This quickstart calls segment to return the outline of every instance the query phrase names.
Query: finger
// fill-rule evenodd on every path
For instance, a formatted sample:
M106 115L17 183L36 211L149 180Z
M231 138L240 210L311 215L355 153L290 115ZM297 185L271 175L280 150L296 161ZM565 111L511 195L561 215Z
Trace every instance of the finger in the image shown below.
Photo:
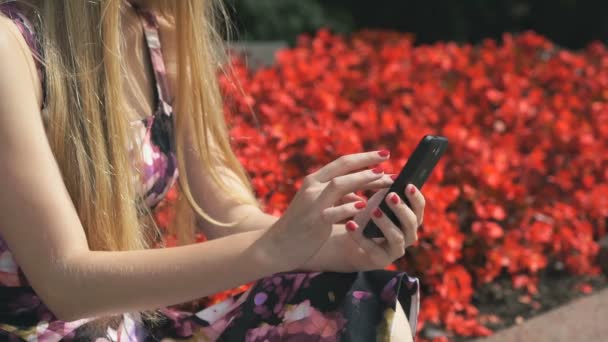
M423 195L413 184L409 184L405 190L405 194L410 202L410 206L412 210L417 218L417 226L420 226L423 222L424 213L425 205L425 199Z
M372 182L384 176L382 169L378 168L370 170L366 170L337 177L332 179L323 190L316 201L316 205L320 206L321 210L331 206L347 194L359 190L368 183Z
M418 220L412 209L406 205L396 193L392 192L386 197L386 201L390 208L395 214L399 220L401 224L401 230L405 237L406 247L414 243L417 239Z
M362 210L366 208L366 203L363 201L358 201L336 206L327 208L322 211L322 217L325 222L332 224L340 222L353 217Z
M353 221L348 221L346 224L346 228L349 233L350 238L354 241L367 256L372 264L378 267L383 267L388 263L392 262L391 258L384 244L379 244L367 238L362 234L364 227L359 225Z
M379 208L375 208L372 212L372 216L371 218L376 225L380 229L386 240L386 244L387 252L393 260L398 258L404 255L406 246L405 237L403 233Z
M315 172L311 175L319 182L327 182L336 177L344 175L348 173L375 165L386 160L390 157L390 153L385 150L380 151L368 152L346 155L341 157L331 162Z
M390 186L394 183L394 181L390 176L390 175L385 174L383 177L375 181L369 183L363 186L361 190L374 190L391 187Z
M350 193L341 198L338 204L344 204L352 202L364 201L365 203L366 199L354 193Z

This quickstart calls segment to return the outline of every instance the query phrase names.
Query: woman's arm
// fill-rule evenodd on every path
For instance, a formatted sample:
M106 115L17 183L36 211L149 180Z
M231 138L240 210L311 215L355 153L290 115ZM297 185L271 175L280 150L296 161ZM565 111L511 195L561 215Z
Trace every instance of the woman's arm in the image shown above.
M265 230L239 234L206 243L168 249L118 252L89 251L84 231L63 181L58 167L46 138L37 100L34 83L30 79L29 64L34 62L24 57L22 36L13 34L12 24L0 17L0 88L0 190L0 235L4 238L35 291L60 319L66 320L162 307L187 301L288 269L278 264L282 258L272 255L277 249L265 237Z
M276 222L280 218L266 214L259 208L250 204L241 204L237 202L232 198L221 188L216 184L210 176L200 171L201 162L197 155L191 151L187 151L186 156L186 166L192 194L197 203L208 215L217 220L223 222L241 222L231 227L219 227L198 216L195 220L198 229L202 231L206 236L210 240L227 236L238 233L254 231L267 228ZM234 192L245 191L242 185L237 179L235 174L229 169L222 167L220 171L220 176L224 181Z
M298 271L339 271L345 261L341 252L343 249L345 238L348 238L344 224L335 224L331 235L322 247L311 259L298 269ZM227 236L245 231L253 231L266 229L274 224L280 218L263 212L259 209L253 206L242 206L233 209L233 219L238 219L244 216L248 218L241 225L233 228L213 227L206 223L199 223L209 238L218 238Z

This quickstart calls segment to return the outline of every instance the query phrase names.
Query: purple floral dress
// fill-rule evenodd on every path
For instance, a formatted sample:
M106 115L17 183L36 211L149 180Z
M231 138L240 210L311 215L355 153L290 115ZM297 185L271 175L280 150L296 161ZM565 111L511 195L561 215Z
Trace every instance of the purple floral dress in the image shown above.
M100 330L88 328L96 318L85 318L69 322L58 320L35 293L13 257L7 244L0 235L0 341L67 341L123 342L148 341L160 341L165 338L192 341L249 341L254 342L289 341L387 341L398 299L409 319L412 331L416 331L419 287L417 280L404 273L381 270L357 273L282 273L259 280L248 291L196 312L183 311L173 308L159 309L161 320L153 323L136 312L123 314ZM156 80L157 109L154 115L132 123L136 143L140 144L145 166L140 168L140 194L147 205L152 208L163 198L178 176L173 143L172 99L167 82L158 33L158 27L154 14L137 9L142 21ZM34 28L13 2L0 4L0 13L13 20L36 56L41 56ZM44 71L38 62L40 74L44 90Z

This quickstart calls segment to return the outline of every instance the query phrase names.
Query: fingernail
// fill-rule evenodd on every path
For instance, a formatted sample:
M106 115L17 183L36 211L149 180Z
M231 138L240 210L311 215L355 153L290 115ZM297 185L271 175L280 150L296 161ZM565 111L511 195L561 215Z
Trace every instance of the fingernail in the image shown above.
M358 226L354 221L348 221L345 226L348 231L352 232L356 230Z
M382 212L379 208L375 208L377 209L374 209L373 214L376 218L378 218L382 217Z
M362 201L359 201L354 204L356 205L354 205L356 209L362 209L366 207L366 203Z
M378 174L382 173L383 172L383 168L379 166L377 167L376 167L373 169L372 170L373 173Z
M390 196L391 203L392 202L394 204L398 204L400 199L398 195L394 193Z
M386 150L382 150L378 152L379 156L384 158L389 156L390 155L390 151Z
M389 177L393 180L393 181L397 179L398 175L399 174L394 174Z
M416 190L416 187L415 186L410 184L409 187L409 194L411 195L415 194Z

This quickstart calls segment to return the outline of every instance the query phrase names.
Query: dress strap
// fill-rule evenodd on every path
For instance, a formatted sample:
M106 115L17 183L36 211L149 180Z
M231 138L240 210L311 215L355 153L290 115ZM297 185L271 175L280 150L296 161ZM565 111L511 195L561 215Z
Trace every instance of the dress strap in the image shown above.
M159 34L159 26L157 17L153 12L144 10L134 5L129 4L135 9L139 15L143 28L149 53L154 74L159 105L165 115L171 115L172 111L172 96L168 82L166 68L162 52Z

